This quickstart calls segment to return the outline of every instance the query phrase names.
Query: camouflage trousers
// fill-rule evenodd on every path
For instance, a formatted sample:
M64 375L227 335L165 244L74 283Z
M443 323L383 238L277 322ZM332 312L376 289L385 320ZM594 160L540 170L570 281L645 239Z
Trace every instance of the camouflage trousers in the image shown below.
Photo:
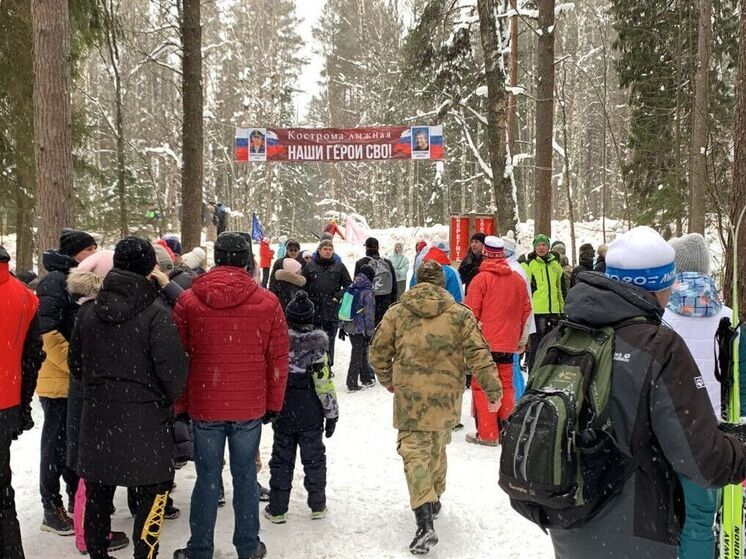
M405 475L409 491L411 508L415 509L428 502L436 502L445 491L447 466L446 447L451 441L451 431L413 431L399 430L397 442L397 450L403 460Z

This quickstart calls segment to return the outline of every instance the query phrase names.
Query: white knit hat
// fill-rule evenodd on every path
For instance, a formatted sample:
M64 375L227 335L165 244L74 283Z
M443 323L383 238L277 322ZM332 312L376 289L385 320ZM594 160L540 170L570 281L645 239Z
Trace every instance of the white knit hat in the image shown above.
M205 260L206 254L204 250L200 247L195 247L192 251L182 256L182 262L191 269L193 270L201 266Z
M673 248L675 252L676 273L689 272L695 272L704 275L709 275L711 262L709 249L706 241L702 235L698 233L691 233L678 238L672 239L669 243Z
M616 281L633 284L652 292L664 290L673 284L675 277L674 249L651 227L641 226L633 229L620 237L610 244L606 258L606 275Z
M516 254L517 245L513 235L512 236L512 231L508 231L508 235L502 237L502 240L506 258L510 258Z

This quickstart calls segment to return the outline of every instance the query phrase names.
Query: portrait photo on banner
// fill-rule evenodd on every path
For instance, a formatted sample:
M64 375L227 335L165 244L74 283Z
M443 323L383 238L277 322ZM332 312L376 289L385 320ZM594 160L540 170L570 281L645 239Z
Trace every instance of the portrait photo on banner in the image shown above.
M266 146L266 128L251 128L249 131L249 161L267 161Z
M411 134L411 155L412 159L430 159L430 126L419 126L417 127L411 127L410 136Z

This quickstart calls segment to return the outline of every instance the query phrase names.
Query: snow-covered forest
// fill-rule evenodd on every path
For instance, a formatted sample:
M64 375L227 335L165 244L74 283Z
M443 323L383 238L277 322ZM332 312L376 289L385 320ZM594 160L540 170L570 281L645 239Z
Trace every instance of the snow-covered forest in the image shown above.
M449 215L472 212L495 213L502 231L530 218L549 235L553 218L586 221L610 218L651 225L669 234L713 228L728 253L730 221L744 203L744 94L743 59L739 79L739 23L744 6L735 0L676 0L672 1L588 0L561 3L550 0L307 0L313 20L304 21L294 0L68 0L51 7L37 0L3 0L0 5L0 221L3 233L17 233L19 267L26 268L55 239L60 226L74 224L113 239L125 232L153 235L180 229L189 238L202 219L201 204L222 200L234 213L232 227L245 230L255 212L274 237L287 232L309 240L324 216L340 212L364 215L373 228L444 224ZM235 163L233 147L235 126L351 127L412 124L444 125L446 156L442 164L428 161L291 164ZM313 59L320 67L311 90L299 80Z

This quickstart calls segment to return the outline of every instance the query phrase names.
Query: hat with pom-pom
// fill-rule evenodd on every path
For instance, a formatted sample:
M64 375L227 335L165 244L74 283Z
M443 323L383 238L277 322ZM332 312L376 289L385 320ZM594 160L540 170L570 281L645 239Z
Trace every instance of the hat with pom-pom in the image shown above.
M299 325L311 324L313 322L315 311L315 307L305 291L298 291L293 298L288 304L286 308L287 321Z
M632 229L611 243L606 256L606 275L613 280L623 283L629 283L641 287L647 291L654 292L663 290L673 285L676 270L674 249L652 228L645 226L640 226Z
M512 231L508 231L506 235L502 237L502 240L506 258L510 258L515 256L517 245Z
M193 270L200 268L205 261L206 254L203 248L199 247L195 247L191 251L187 253L182 256L182 260L183 264Z

